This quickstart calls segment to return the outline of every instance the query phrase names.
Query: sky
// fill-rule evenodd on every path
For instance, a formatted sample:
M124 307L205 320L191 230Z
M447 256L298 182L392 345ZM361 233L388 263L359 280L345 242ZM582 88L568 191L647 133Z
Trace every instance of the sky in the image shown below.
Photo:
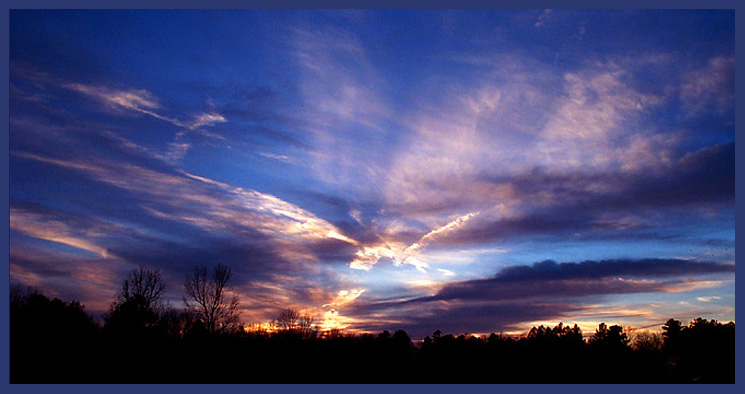
M492 10L470 11L218 11L10 11L10 280L67 300L77 299L97 318L107 311L128 272L140 265L161 271L167 286L165 303L181 308L185 275L195 267L225 264L232 268L231 290L241 297L241 319L246 325L267 323L289 306L312 315L321 328L366 332L403 329L418 339L437 330L453 333L523 332L538 324L577 323L589 334L601 321L632 328L661 326L668 318L735 321L735 66L734 11L674 11Z

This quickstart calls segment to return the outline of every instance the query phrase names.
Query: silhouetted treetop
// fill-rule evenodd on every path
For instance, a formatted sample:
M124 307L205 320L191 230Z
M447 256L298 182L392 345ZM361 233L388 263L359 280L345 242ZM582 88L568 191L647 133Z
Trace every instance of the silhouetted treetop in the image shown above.
M275 328L281 332L289 334L295 334L301 337L306 338L314 337L318 334L318 329L315 325L315 320L309 313L302 314L296 309L292 308L288 308L281 311L277 317L272 323Z
M594 335L589 340L590 345L598 349L610 351L618 351L627 349L629 341L630 341L627 335L621 326L613 325L609 327L604 323L600 323Z
M148 269L142 265L130 272L128 277L124 280L119 292L111 306L110 312L105 317L105 327L109 332L113 331L123 334L134 334L157 324L161 309L160 299L165 290L165 285L160 271Z
M12 287L10 301L10 376L13 383L358 383L735 383L735 324L697 318L685 326L672 318L663 327L664 334L641 332L635 334L629 347L629 337L621 326L601 323L586 343L578 325L537 326L522 336L512 337L494 333L488 336L444 334L438 330L420 342L412 340L405 330L346 335L337 330L320 336L311 316L291 308L281 310L272 330L223 330L219 336L208 328L206 315L164 307L160 314L138 315L147 303L143 292L133 290L140 277L145 278L148 273L137 270L127 278L129 293L122 292L114 303L114 310L104 330L99 330L80 303L50 299L36 291ZM200 269L194 278L195 290L214 295L215 278ZM229 275L218 275L217 284L225 284ZM676 347L667 346L670 340L676 340ZM385 367L384 373L369 373ZM223 328L224 320L214 323Z
M120 291L117 296L117 302L122 303L131 300L136 300L145 306L151 308L155 308L166 288L161 272L157 270L148 269L143 266L139 266L138 268L131 271L128 278L123 282Z
M236 330L239 326L239 298L237 294L228 295L228 284L232 274L230 268L223 264L217 264L209 274L206 266L201 266L194 269L191 273L187 275L184 287L186 295L184 301L188 308L202 320L208 332L220 332Z

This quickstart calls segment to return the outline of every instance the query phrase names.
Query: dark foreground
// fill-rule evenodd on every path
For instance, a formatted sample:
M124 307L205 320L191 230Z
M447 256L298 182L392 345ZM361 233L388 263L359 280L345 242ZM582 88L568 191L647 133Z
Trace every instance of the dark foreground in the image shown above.
M109 322L102 327L89 317L79 303L51 300L39 293L11 297L10 383L735 383L735 324L698 319L685 326L671 318L663 327L663 335L627 335L621 327L601 325L586 341L577 326L536 327L523 337L509 338L493 334L487 338L445 335L438 331L415 344L404 331L356 336L336 332L321 333L309 327L288 325L273 334L257 331L208 332L202 324L164 311L156 319Z

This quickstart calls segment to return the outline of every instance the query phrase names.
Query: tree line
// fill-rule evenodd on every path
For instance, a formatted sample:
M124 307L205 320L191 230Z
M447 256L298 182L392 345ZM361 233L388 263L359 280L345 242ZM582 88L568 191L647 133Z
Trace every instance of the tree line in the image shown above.
M404 330L355 335L338 330L320 331L311 316L290 308L279 311L269 330L259 326L246 328L240 323L238 308L240 300L229 288L231 272L228 266L218 265L211 270L200 266L187 275L184 284L184 309L176 309L163 304L164 282L160 272L141 267L132 271L124 281L102 324L97 323L79 302L49 298L37 290L14 286L10 296L10 383L735 383L735 324L698 318L686 324L671 318L663 325L661 333L629 331L620 326L601 323L592 335L586 337L577 325L537 326L523 336L512 337L494 333L485 337L445 334L438 330L415 343Z

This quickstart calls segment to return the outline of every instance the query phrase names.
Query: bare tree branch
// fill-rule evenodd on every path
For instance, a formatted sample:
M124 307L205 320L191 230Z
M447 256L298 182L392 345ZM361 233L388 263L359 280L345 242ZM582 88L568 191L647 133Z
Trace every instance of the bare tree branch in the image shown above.
M161 272L156 270L148 269L143 266L139 266L138 268L131 271L128 278L122 283L122 287L115 300L115 304L122 304L128 301L137 300L142 303L146 308L157 309L160 298L165 290L165 285L163 281Z
M239 324L239 297L235 294L228 298L227 289L228 283L232 275L230 268L222 264L218 264L209 275L206 267L202 266L194 269L187 277L185 283L185 295L184 300L187 306L202 319L209 332L220 332L237 328Z

